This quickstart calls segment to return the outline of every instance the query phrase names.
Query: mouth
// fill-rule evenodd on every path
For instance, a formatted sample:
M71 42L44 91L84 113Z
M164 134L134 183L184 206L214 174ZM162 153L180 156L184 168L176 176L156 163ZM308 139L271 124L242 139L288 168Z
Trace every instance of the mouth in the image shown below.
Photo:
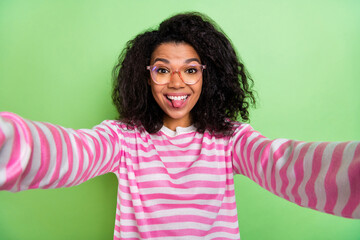
M188 97L188 95L177 96L169 95L165 95L167 99L168 99L172 101L174 100L178 101L182 100L185 101Z
M170 103L172 107L177 108L179 108L183 106L187 99L188 99L189 95L185 94L183 95L165 95L166 99L169 100Z

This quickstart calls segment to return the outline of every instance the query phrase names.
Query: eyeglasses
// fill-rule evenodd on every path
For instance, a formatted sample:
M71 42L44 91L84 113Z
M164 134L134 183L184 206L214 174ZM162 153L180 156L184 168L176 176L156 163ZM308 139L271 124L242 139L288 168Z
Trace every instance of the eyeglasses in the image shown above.
M192 65L185 65L175 71L171 68L166 66L160 65L153 65L147 66L147 70L149 70L151 74L151 77L154 82L155 83L161 85L168 84L171 80L173 74L178 73L179 76L182 81L186 84L191 85L195 84L201 79L202 75L204 69L206 69L206 65L194 64L190 64Z

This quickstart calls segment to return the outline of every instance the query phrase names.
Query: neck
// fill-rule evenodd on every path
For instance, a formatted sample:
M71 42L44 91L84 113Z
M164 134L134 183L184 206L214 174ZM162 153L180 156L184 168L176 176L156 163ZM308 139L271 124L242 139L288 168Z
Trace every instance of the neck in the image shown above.
M173 119L167 116L165 116L164 119L164 126L165 126L170 129L174 131L176 130L176 127L187 127L191 125L192 123L191 118Z

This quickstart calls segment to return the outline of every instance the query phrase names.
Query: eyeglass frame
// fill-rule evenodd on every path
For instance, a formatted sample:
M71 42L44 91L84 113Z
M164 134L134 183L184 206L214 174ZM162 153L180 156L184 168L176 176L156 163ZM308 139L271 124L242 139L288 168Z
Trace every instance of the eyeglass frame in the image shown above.
M179 73L178 74L180 78L185 84L189 85L193 85L197 83L202 78L200 77L196 82L192 83L189 83L185 82L179 70L179 69L175 71L171 71L173 70L170 67L171 72L170 81L172 77L175 73ZM150 71L150 75L153 82L158 85L164 85L169 83L171 81L164 83L159 83L155 81L152 75L152 69L158 66L150 65L145 67L147 68L146 69ZM202 74L204 69L206 69L206 65L198 64L192 64L189 66L200 66L201 70L201 74Z

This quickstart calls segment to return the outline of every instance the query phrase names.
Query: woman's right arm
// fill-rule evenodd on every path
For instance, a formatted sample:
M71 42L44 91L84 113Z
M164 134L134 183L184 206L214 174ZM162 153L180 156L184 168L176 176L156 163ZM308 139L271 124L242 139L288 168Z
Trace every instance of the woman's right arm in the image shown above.
M52 188L68 187L77 185L93 177L104 174L108 172L113 172L118 168L121 152L119 136L116 129L116 121L105 121L92 129L85 129L75 130L51 124L26 120L12 113L4 112L0 112L0 190L6 190L14 192L30 189L39 188L45 189Z

